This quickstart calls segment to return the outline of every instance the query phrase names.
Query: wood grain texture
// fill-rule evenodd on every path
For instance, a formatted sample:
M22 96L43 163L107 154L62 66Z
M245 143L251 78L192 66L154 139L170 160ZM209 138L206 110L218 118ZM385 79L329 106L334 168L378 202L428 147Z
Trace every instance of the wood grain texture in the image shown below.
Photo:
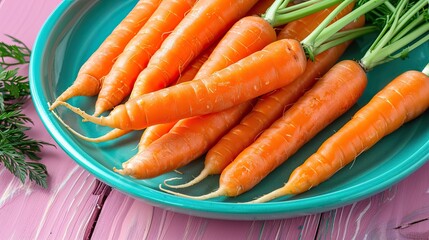
M94 239L102 239L106 237L110 239L221 239L247 239L251 240L264 239L313 239L316 233L320 217L319 214L303 217L279 220L257 221L234 221L209 219L181 214L148 205L142 201L128 197L117 191L113 190L106 201L93 234Z
M317 238L320 239L429 239L429 164L427 163L409 177L382 192L371 197L353 204L327 212L323 214L320 225Z
M45 146L41 155L43 164L47 166L50 175L48 181L49 189L45 190L31 183L22 184L1 165L0 169L0 239L82 239L92 210L96 206L97 196L92 194L95 182L95 178L81 168L59 147ZM31 48L41 27L46 19L61 1L57 0L1 0L0 5L0 41L10 42L5 33L21 40ZM29 132L30 137L51 143L56 144L46 130L37 115L31 101L25 105L23 112L33 120L34 124ZM28 75L28 68L24 68L20 74Z

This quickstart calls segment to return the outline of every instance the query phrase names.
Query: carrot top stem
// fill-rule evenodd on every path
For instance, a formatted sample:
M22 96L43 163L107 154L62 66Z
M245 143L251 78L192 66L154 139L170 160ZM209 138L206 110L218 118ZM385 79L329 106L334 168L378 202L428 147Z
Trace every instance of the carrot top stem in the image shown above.
M359 28L350 30L348 30L342 31L335 34L325 43L322 44L316 49L314 51L315 56L335 46L350 40L352 40L364 35L368 34L377 30L377 26L367 26Z
M318 49L321 45L327 42L332 36L338 32L348 24L356 19L361 16L373 10L382 4L387 0L371 0L367 1L361 5L356 8L351 12L334 23L330 24L333 18L348 5L354 1L352 0L345 0L313 31L310 35L301 42L307 54L310 59L314 59L315 52L320 52Z
M280 7L283 1L281 0L275 0L273 4L268 8L264 16L264 19L269 22L272 26L274 26L276 17L276 12Z
M327 8L339 3L343 0L323 0L325 1L317 0L304 1L300 3L288 7L290 0L276 0L267 10L263 17L266 20L274 27L280 26L292 21L296 20Z
M282 14L295 11L301 9L305 8L309 6L313 6L314 7L316 3L321 4L320 7L322 9L318 9L320 10L324 9L323 6L326 8L333 5L334 4L333 1L312 0L311 0L307 0L309 1L303 1L299 4L296 4L288 6L288 5L290 1L283 1L283 4L281 4L279 9L277 11L278 14ZM319 7L320 6L316 7L319 8ZM325 5L328 4L330 5Z

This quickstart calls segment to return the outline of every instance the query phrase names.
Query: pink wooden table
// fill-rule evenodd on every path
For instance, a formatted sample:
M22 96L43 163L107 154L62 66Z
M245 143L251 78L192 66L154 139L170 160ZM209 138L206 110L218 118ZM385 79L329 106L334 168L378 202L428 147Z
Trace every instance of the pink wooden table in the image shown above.
M380 239L429 239L429 163L425 164L422 168L396 185L374 196L347 206L319 214L288 219L261 221L234 221L207 219L180 214L155 207L127 196L98 182L94 177L80 167L58 147L47 147L43 149L42 162L48 167L49 177L49 188L45 190L31 183L22 184L0 165L0 239L159 239ZM6 41L5 33L16 37L32 47L37 34L45 20L62 0L0 0L0 41ZM34 121L34 125L30 133L31 137L55 144L38 117L31 102L25 107L25 111Z

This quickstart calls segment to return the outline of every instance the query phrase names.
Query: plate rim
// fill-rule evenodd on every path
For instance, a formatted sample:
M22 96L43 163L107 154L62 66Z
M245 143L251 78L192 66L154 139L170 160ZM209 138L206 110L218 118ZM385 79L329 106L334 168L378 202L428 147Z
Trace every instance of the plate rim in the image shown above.
M140 185L125 177L118 177L116 172L102 170L106 168L96 161L90 161L80 152L76 150L53 121L53 117L47 106L47 101L41 90L36 86L41 86L41 75L42 61L51 31L67 10L79 0L72 1L62 1L46 20L38 34L34 44L32 53L30 58L29 75L30 88L33 104L43 124L51 136L70 158L87 171L101 181L127 195L147 202L153 205L175 211L197 216L220 219L243 220L263 220L285 218L318 213L343 206L375 194L398 182L412 173L429 160L429 140L414 154L403 160L405 161L410 158L418 158L414 163L407 167L407 171L394 171L401 167L400 165L388 170L382 175L364 182L358 185L341 190L305 199L289 200L282 202L271 202L258 204L218 202L196 200L175 196L164 192ZM349 194L352 189L355 194ZM387 175L393 170L394 174Z

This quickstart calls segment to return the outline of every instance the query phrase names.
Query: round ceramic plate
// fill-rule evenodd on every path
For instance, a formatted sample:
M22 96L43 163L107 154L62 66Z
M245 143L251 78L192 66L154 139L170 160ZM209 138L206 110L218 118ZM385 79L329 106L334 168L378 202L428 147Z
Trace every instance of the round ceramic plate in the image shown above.
M180 169L181 174L173 172L149 180L137 180L119 175L112 171L112 167L120 167L121 163L136 153L136 146L141 132L137 131L113 141L102 143L89 143L77 138L61 125L48 109L48 105L73 82L80 67L111 31L134 5L137 1L97 0L76 0L62 2L49 18L41 30L34 47L30 67L30 83L34 103L40 117L53 138L77 163L103 182L125 193L148 202L153 205L184 213L205 217L229 219L274 219L314 213L324 211L354 202L374 194L388 187L412 173L429 159L429 112L408 123L394 133L385 138L368 151L363 153L351 164L345 167L329 180L305 193L288 199L283 199L261 204L242 204L283 185L292 170L305 160L328 137L347 121L355 111L366 103L374 94L389 81L402 72L410 69L421 70L427 61L429 53L429 43L425 44L410 54L409 59L397 60L376 68L369 72L369 84L364 94L354 107L310 141L299 151L252 190L236 198L217 198L204 201L188 199L171 195L159 190L158 186L164 179L174 177L183 177L183 182L191 179L203 168L202 158L196 160L189 165ZM91 137L99 136L111 129L88 123L82 123L81 118L60 106L56 111L72 127L81 133ZM201 183L180 192L191 195L200 195L215 190L218 185L218 176L212 176ZM348 59L359 59L370 43L372 38L368 37L355 41L343 58ZM91 113L96 97L75 97L68 102Z

